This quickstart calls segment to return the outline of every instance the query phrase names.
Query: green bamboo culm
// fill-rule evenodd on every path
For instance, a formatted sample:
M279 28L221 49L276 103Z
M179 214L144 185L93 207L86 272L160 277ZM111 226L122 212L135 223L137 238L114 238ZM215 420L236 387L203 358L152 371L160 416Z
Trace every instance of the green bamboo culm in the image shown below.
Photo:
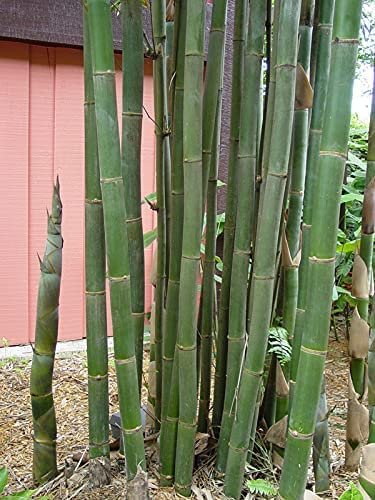
M371 499L375 498L375 478L374 474L375 470L375 443L367 445L363 448L359 478L359 489L364 499Z
M353 471L357 470L360 462L362 446L367 442L368 426L368 411L364 403L367 390L368 371L367 366L367 357L371 348L372 339L369 312L371 286L373 279L373 246L375 219L375 206L374 202L375 184L375 176L369 163L367 169L362 215L362 228L359 254L355 254L352 273L352 296L356 298L356 306L353 313L349 334L348 352L350 357L349 393L346 431L346 444L345 467ZM372 146L369 140L370 157Z
M285 231L285 239L283 249L284 263L284 289L283 322L285 328L288 332L289 338L292 344L294 332L298 293L298 268L300 257L300 232L306 168L308 139L309 107L311 108L309 83L305 75L309 76L313 20L314 16L314 0L302 0L299 33L299 49L298 54L299 74L297 89L299 89L295 105L293 149L291 153L292 157L292 164L289 197L288 213Z
M176 455L175 478L175 487L177 492L185 496L190 496L193 467L196 426L197 391L196 366L197 290L197 281L199 269L202 213L202 110L201 87L203 83L205 8L205 2L201 0L191 0L187 13L185 55L183 117L184 187L184 213L179 305L178 339L179 387L179 416Z
M238 183L237 206L237 217L232 264L228 334L227 376L223 414L221 425L216 465L217 471L224 472L227 460L229 439L236 408L234 400L244 350L246 330L248 277L251 245L254 233L255 207L255 184L257 156L258 120L260 103L259 94L259 82L262 68L264 33L265 29L266 1L251 1L244 61L244 78L247 84L243 89L241 107L240 131L238 151L238 178L242 181Z
M362 233L365 238L373 242L374 238L375 226L374 216L375 210L374 204L375 196L375 66L374 68L374 76L372 96L372 100L368 144L367 168L366 179L367 192L365 192L366 200L367 204L366 209L366 218L362 217ZM368 398L370 421L368 443L375 443L375 302L373 294L372 299L372 311L369 319L370 327L370 341L368 357ZM374 266L371 271L374 277ZM373 249L373 243L368 246Z
M140 406L132 313L128 247L124 187L121 165L120 144L117 116L114 59L110 4L105 0L86 0L92 57L99 162L103 203L107 263L110 292L115 358L120 409L125 450L128 480L136 475L138 467L145 468L145 461Z
M208 180L206 219L205 246L205 254L203 268L202 290L201 301L201 329L200 333L201 341L200 392L198 422L198 432L207 433L209 425L209 418L211 386L212 353L213 335L215 328L215 285L216 239L217 189L220 141L221 105L221 91L218 96L217 111L214 140L212 146L210 173Z
M317 38L317 53L316 74L314 82L314 95L309 134L303 212L302 237L302 252L298 275L298 296L290 373L290 395L292 399L297 371L304 324L304 316L306 305L308 270L308 261L310 249L310 240L313 209L313 197L317 180L317 168L327 92L331 54L332 27L335 1L331 0L320 2L319 9L319 20Z
M215 142L215 125L217 118L218 96L221 95L224 65L223 65L225 45L226 24L227 12L227 0L218 0L213 3L209 40L203 99L203 137L202 141L203 153L203 210L206 200L208 185L208 180L211 170L211 156L213 152L212 146ZM220 122L218 126L220 130Z
M305 314L305 323L295 389L289 423L286 451L280 485L280 498L293 500L302 499L304 494L309 459L324 368L328 338L331 311L332 289L334 278L335 257L341 193L346 158L350 124L352 92L356 61L362 4L361 0L336 0L333 31L331 64L319 158L312 215L312 221L308 281L307 308Z
M241 101L246 28L246 0L236 0L235 5L233 40L233 49L231 101L230 142L225 218L224 233L223 268L218 320L218 330L216 348L217 352L216 359L212 424L216 436L218 436L223 412L225 393L228 334L229 306L232 263L235 229L237 190L237 165Z
M318 493L325 493L329 491L330 487L330 480L329 478L331 470L330 463L329 436L329 431L328 420L329 412L327 402L325 377L323 377L320 393L315 430L314 429L313 446L313 467L315 483L314 490Z
M347 414L346 429L345 466L348 470L357 471L360 462L362 446L368 441L368 412L364 401L367 391L367 359L369 348L370 327L368 315L369 309L369 294L373 271L372 266L372 248L371 235L362 232L360 253L355 255L352 273L352 296L356 298L356 306L354 310L349 331L349 338L348 351L350 358L350 369ZM374 215L367 212L367 195L375 196L367 187L365 192L362 229L368 227L369 218L374 219ZM366 245L371 242L371 246Z
M269 64L269 77L268 90L266 98L267 106L267 110L265 118L263 121L263 138L261 150L261 167L260 172L262 181L261 188L262 196L263 194L268 168L271 136L272 132L275 98L276 74L276 66L277 54L278 38L279 24L280 6L281 0L275 0L273 8L273 13L272 36L268 37L270 42L272 38L271 47L266 50L268 50Z
M165 128L166 138L164 142L165 190L166 233L166 262L165 267L166 271L165 286L165 302L169 280L169 263L171 256L171 245L170 241L171 235L171 203L172 191L171 186L172 164L172 141L171 136L172 120L174 107L175 83L177 56L177 37L174 36L175 20L176 18L176 29L178 30L180 11L180 5L173 0L166 0L166 30L165 53L167 97L167 118ZM165 326L163 326L163 332L165 332ZM161 412L163 412L163 401L162 406Z
M280 226L288 169L288 165L291 143L294 107L300 2L286 0L280 4L280 24L283 28L279 33L277 50L274 118L270 143L269 164L265 189L257 231L254 264L251 287L251 310L248 321L249 343L239 385L239 393L236 403L236 413L230 438L224 489L226 495L233 498L240 497L248 446L253 437L252 432L256 431L253 424L256 405L262 379L272 312L276 268L275 266Z
M319 1L315 9L318 13L316 32L313 36L316 46L316 63L313 63L315 76L313 77L314 89L314 94L309 133L305 187L303 207L302 242L302 253L298 273L298 294L291 363L290 370L290 408L292 401L298 365L305 318L306 298L308 286L308 261L309 257L313 202L313 196L317 180L317 168L327 91L331 53L332 28L334 9L334 0ZM327 404L323 381L320 394L317 421L313 441L313 464L315 480L315 490L320 493L329 489L329 475L330 467L328 433L328 421Z
M63 241L61 233L62 207L60 196L60 188L58 177L53 190L52 211L47 216L47 238L43 260L39 256L40 269L41 273L39 282L37 306L35 336L35 340L31 370L30 388L33 423L33 479L36 484L44 483L57 476L56 444L57 430L52 388L52 381L56 346L58 335L59 303L62 263L62 253Z
M95 111L95 104L89 33L86 8L83 6L84 32L84 55L85 101L84 105L85 121L85 272L86 288L85 292L86 314L86 331L88 375L89 433L90 479L93 485L99 486L110 482L109 438L108 362L105 275L106 270L103 208L100 179Z
M220 0L214 3L212 13L203 100L203 137L202 141L203 153L203 194L202 205L203 211L207 197L206 220L206 231L205 254L202 284L201 307L201 379L198 426L199 432L207 432L211 385L211 368L212 338L215 321L215 285L214 276L215 272L216 238L217 185L220 137L221 127L221 105L223 78L225 41L227 10L227 0Z
M172 133L171 198L171 247L175 250L170 254L168 284L166 304L165 327L163 339L163 389L161 435L160 439L161 485L168 486L173 483L175 468L175 461L179 400L179 386L178 351L176 347L179 309L180 274L183 234L184 200L183 149L183 112L184 90L185 37L186 29L187 3L179 1L176 5L176 14L179 10L179 17L175 19L174 36L179 39L175 42L177 46L175 85L175 93L173 109Z
M166 205L165 178L167 154L166 147L166 128L168 124L168 112L166 60L165 50L166 46L166 7L165 0L154 0L152 4L152 25L156 54L154 62L154 98L155 120L156 152L156 182L157 204L157 271L155 301L155 346L156 380L155 421L155 430L160 428L162 396L162 346L166 276L167 231L166 224Z
M346 467L351 470L357 470L361 459L363 445L367 442L371 443L375 440L374 425L374 360L374 312L370 310L370 305L375 303L372 293L372 285L374 277L374 267L373 256L375 221L375 161L374 116L375 98L373 93L368 143L367 167L362 215L362 227L359 254L355 255L352 274L352 294L356 299L356 307L353 314L349 334L349 345L348 350L351 358L350 365L349 394L347 420L346 451L345 462ZM367 393L367 381L368 383L368 411L365 405L364 399ZM366 362L368 356L368 369Z
M144 67L142 12L142 6L139 0L123 0L121 9L123 38L122 39L123 94L122 113L122 155L121 160L125 194L126 217L131 281L132 314L134 325L134 332L139 390L141 390L142 380L144 321L144 298L145 290L144 251L141 206L141 154L143 89Z
M304 211L302 230L302 257L299 272L299 289L291 367L292 373L290 383L292 395L293 392L302 334L305 308L307 285L307 277L312 211L312 197L314 190L317 169L319 149L322 130L330 61L332 27L334 7L334 0L318 1L315 7L314 26L310 66L310 80L314 86L314 96L310 127L305 188ZM320 493L328 492L330 485L330 460L327 398L325 390L325 379L323 378L320 394L316 425L313 440L313 466L315 482L315 492Z

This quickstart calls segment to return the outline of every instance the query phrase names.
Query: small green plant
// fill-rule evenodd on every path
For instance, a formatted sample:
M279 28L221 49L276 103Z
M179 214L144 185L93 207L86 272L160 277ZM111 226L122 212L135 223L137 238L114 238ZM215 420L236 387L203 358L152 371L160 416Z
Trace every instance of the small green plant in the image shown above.
M337 242L336 253L335 280L335 285L332 299L334 303L333 314L344 312L355 306L356 301L351 294L351 287L352 279L351 274L355 252L359 250L360 239L361 235L361 215L366 172L367 138L368 133L367 126L359 121L358 117L353 115L351 125L348 156L346 168L346 177L341 199L342 207L340 225Z
M288 334L287 330L281 327L277 326L269 329L268 353L274 353L282 366L289 362L291 359L291 354L292 350L290 345L288 341Z
M0 467L0 494L4 500L11 499L24 499L22 500L30 499L36 491L35 489L28 489L9 495L2 495L8 483L8 471L6 467ZM43 496L38 498L44 500L49 500L50 496Z
M353 482L350 482L349 485L348 489L339 497L339 500L363 500L363 496L356 486Z
M263 496L268 498L276 496L278 491L277 487L272 483L266 480L262 479L254 479L247 481L246 485L250 493Z
M5 348L9 346L9 342L7 338L6 337L2 337L0 341L0 346Z

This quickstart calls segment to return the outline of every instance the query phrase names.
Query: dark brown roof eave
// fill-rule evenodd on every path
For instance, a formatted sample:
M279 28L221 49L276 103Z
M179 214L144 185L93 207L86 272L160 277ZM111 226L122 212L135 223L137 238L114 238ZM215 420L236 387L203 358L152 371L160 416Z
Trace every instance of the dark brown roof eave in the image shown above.
M15 41L47 46L56 46L74 48L83 48L82 8L80 0L67 0L63 2L51 2L51 0L40 0L26 1L12 0L0 1L0 40ZM119 16L114 12L113 17L113 33L114 47L116 51L121 51L121 21ZM144 30L148 38L152 39L151 21L149 11L145 8L143 18ZM208 34L211 18L212 5L207 5L206 28ZM206 36L206 51L207 47L208 36Z

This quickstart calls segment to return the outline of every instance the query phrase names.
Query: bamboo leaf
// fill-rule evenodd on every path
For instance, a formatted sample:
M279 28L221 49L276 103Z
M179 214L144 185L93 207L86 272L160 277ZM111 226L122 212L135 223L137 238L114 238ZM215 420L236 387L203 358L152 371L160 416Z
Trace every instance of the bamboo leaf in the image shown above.
M347 203L352 201L356 201L363 202L363 194L355 193L350 193L342 195L341 199L341 203Z
M156 238L157 236L157 228L155 228L151 230L145 233L144 233L143 237L144 243L144 248L145 248L149 247Z
M145 196L142 201L141 204L148 203L146 204L152 205L156 203L157 202L157 198L156 191Z
M4 497L5 500L9 500L15 498L25 500L31 498L33 494L34 494L36 490L32 489L33 490L26 490L14 493L15 494L9 495ZM45 495L44 497L40 497L43 498L47 498Z
M359 249L360 239L356 239L356 240L349 241L344 243L344 244L337 245L336 250L337 253L350 253L354 252Z
M277 493L277 487L273 484L268 481L261 479L255 479L247 481L246 485L250 493L255 494L256 494L268 497L273 497L278 494Z
M1 494L4 490L7 484L8 480L8 472L6 468L7 467L1 467L0 470L0 492Z
M349 482L349 487L339 498L339 500L363 500L363 496L353 482Z
M366 170L366 165L363 161L350 151L348 153L348 163L357 167L364 171Z

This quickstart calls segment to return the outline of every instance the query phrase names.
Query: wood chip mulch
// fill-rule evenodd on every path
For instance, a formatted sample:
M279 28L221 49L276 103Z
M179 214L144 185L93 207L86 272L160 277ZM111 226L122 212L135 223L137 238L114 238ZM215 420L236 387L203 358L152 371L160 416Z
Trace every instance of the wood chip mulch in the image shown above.
M58 462L62 472L57 478L38 490L33 499L45 494L54 499L117 499L126 497L126 483L123 460L117 451L112 452L112 484L97 490L88 490L88 465L72 461L72 455L84 456L87 449L87 430L88 426L87 405L87 368L85 354L78 353L70 356L59 356L56 360L54 375L54 392L58 429ZM7 466L9 474L9 482L5 493L9 494L28 488L32 488L32 426L29 391L29 381L31 361L23 359L8 359L0 361L0 466ZM348 366L347 343L344 332L340 332L338 340L331 336L326 369L327 390L328 394L332 475L331 498L337 498L346 488L350 480L356 481L356 474L346 472L344 466L345 431ZM211 452L202 455L194 477L193 497L204 500L223 498L220 481L214 478L214 460ZM157 447L156 440L151 438L147 443L147 457L149 465L149 476L150 498L167 499L178 498L172 489L162 489L158 488ZM109 370L110 412L118 411L118 402L113 355L110 355ZM65 470L73 467L77 471L68 479ZM145 387L141 398L146 402L147 396ZM146 354L145 359L146 371L148 362Z

